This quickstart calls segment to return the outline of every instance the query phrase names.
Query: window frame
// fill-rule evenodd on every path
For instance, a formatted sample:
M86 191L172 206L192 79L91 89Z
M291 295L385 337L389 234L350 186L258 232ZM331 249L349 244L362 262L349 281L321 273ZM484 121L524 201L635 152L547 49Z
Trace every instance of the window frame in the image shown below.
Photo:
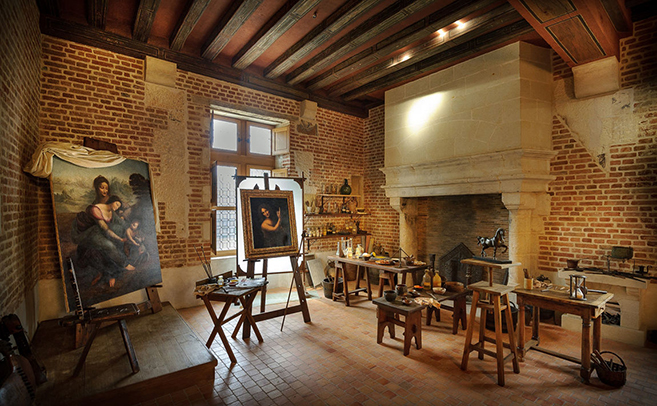
M236 211L238 207L230 206L217 206L216 191L215 166L231 166L236 167L236 176L249 176L250 168L274 171L275 167L275 156L262 154L250 153L249 149L250 141L249 126L256 126L262 128L267 128L272 131L272 136L269 143L273 138L273 130L276 126L257 122L246 119L241 119L212 114L210 145L211 149L210 153L212 165L211 169L212 185L211 209L212 229L212 238L211 245L214 256L220 257L235 256L237 250L217 250L216 237L216 231L217 213L220 211L232 210ZM238 124L237 133L237 151L233 151L213 148L214 120L220 120L230 122L234 122Z

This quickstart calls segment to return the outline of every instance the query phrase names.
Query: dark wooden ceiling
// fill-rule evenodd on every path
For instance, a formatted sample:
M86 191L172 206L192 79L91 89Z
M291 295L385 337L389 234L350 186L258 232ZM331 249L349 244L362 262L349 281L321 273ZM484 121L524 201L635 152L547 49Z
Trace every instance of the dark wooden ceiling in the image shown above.
M570 64L574 65L618 54L618 40L631 31L631 10L620 0L289 0L37 0L41 13L41 31L45 34L141 58L152 56L176 63L179 68L297 100L313 100L323 107L363 117L369 108L382 104L385 91L396 86L513 42L523 40L554 49ZM640 8L647 2L634 0L630 6Z

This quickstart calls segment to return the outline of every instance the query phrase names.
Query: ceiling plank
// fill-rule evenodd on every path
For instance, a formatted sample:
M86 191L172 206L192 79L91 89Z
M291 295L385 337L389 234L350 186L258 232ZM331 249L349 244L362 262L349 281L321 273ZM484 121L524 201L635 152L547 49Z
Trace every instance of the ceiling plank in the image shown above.
M383 0L349 0L314 28L300 40L280 56L264 70L265 76L269 78L277 78L299 61L304 58L318 47L338 34L344 29Z
M146 43L150 35L150 33L155 16L160 4L160 0L141 0L139 6L133 31L133 39Z
M263 0L242 0L238 1L234 1L230 4L229 8L224 14L211 35L204 45L202 52L202 57L209 60L214 60L221 52L238 30L255 11L259 7Z
M289 1L280 9L275 14L241 50L237 53L233 59L232 67L239 69L245 69L249 66L261 55L279 38L310 11L319 4L320 0L296 0Z
M490 11L467 22L463 28L455 28L446 32L440 36L436 36L430 40L407 50L402 54L387 58L376 64L328 89L329 94L335 97L362 86L372 81L406 67L437 54L451 47L485 34L490 31L519 20L523 18L513 7L506 3Z
M211 0L195 0L190 4L189 2L185 12L181 16L176 25L170 38L170 49L177 51L181 50L185 42L209 4Z
M93 27L105 30L108 8L108 0L87 0L86 2L87 22Z
M56 17L60 17L60 12L59 7L58 0L37 0L37 5L41 15L47 15Z
M320 107L358 117L364 118L368 116L368 110L359 106L355 103L351 104L325 98L304 90L295 88L286 84L248 73L226 66L215 64L205 59L162 48L143 42L134 40L114 33L103 31L87 26L49 16L42 16L40 20L41 33L47 35L114 52L140 59L150 56L176 63L179 69L213 78L278 96L298 101L307 100L315 101Z
M447 50L371 82L363 86L346 93L343 97L345 101L351 101L376 91L385 89L400 82L417 78L424 73L428 73L457 62L487 51L493 47L513 40L523 35L533 32L532 26L524 20L508 25L497 30L450 48Z
M299 83L320 71L355 49L359 47L396 24L401 23L404 19L432 3L434 0L417 0L413 1L398 1L396 2L345 35L318 54L286 76L286 81L290 84L295 84Z
M470 0L453 2L403 30L340 63L334 67L312 79L306 85L309 89L314 90L326 87L335 82L366 67L411 44L434 33L439 30L477 11L489 6L499 0Z

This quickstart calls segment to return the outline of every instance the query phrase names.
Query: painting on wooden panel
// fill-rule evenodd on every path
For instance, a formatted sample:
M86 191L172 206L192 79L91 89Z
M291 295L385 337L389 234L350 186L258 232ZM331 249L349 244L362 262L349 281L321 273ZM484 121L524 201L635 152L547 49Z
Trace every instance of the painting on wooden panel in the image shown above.
M254 259L290 255L295 255L298 249L293 195L293 191L267 190L240 190L244 236L244 247L246 259Z
M162 282L156 235L156 227L148 164L140 161L126 160L114 166L101 168L85 168L54 157L51 179L51 186L60 260L60 264L66 264L66 258L72 258L75 266L82 303L87 306L114 298ZM75 309L75 303L68 270L62 265L62 273L68 310Z

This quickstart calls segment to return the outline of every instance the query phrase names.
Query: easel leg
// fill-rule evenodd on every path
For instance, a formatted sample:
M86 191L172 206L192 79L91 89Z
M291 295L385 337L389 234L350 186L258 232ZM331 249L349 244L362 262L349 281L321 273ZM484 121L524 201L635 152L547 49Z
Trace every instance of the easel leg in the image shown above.
M162 305L159 297L158 288L154 286L151 286L146 288L147 295L152 306L152 313L154 314L160 312L162 309Z
M87 356L89 352L91 346L97 334L99 328L99 324L94 323L89 325L88 329L90 330L89 337L86 343L80 358L76 367L73 374L74 377L79 375L84 364Z
M121 333L126 351L128 355L130 363L133 373L137 373L140 369L138 361L132 344L128 333L127 326L125 319L118 320L119 329Z

